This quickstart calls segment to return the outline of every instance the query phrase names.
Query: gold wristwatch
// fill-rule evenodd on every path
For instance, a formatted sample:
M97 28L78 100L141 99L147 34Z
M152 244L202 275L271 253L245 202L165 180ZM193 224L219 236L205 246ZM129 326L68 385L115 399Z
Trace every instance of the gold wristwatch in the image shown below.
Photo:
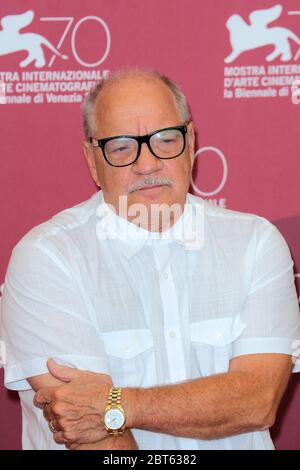
M113 386L110 390L106 407L104 413L104 417L103 419L105 428L110 435L117 436L122 435L125 429L125 413L123 408L121 404L121 399L122 389L118 387Z

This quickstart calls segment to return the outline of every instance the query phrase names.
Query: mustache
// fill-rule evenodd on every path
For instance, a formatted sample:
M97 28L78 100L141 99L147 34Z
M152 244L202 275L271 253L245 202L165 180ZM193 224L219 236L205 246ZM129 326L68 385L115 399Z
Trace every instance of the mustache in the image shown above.
M152 186L160 185L165 186L174 186L175 182L172 179L164 177L155 177L149 176L145 178L130 185L129 184L128 191L130 193L142 189L145 187Z

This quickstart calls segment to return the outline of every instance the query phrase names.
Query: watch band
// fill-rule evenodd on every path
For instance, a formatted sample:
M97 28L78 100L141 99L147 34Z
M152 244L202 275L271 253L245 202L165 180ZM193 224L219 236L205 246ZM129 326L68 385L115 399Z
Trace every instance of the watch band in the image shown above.
M122 389L119 387L112 386L109 393L108 399L107 406L117 405L121 406L121 399Z
M107 404L105 409L105 413L106 412L112 409L117 409L124 414L124 422L123 426L119 429L116 430L110 429L106 426L105 427L108 433L115 436L122 435L125 429L125 415L124 410L121 404L122 388L118 387L112 386L109 392Z

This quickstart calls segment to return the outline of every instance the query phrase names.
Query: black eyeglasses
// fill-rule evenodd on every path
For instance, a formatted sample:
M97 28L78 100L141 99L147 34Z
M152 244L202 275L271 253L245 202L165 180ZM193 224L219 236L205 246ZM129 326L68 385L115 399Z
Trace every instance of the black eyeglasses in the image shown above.
M160 159L170 159L178 157L184 152L186 144L186 140L185 136L187 132L187 125L180 125L161 129L146 135L140 136L123 135L100 139L89 138L94 147L101 147L104 157L108 164L115 167L122 167L131 165L139 158L141 151L142 144L146 143L151 153L156 157Z

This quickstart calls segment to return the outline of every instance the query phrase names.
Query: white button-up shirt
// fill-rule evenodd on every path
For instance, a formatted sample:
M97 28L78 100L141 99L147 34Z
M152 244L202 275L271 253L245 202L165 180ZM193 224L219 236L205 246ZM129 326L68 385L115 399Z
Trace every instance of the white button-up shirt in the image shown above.
M299 308L293 277L293 264L288 247L277 229L266 220L258 216L236 212L209 205L199 198L188 194L184 213L172 228L160 234L146 231L118 216L106 205L101 190L81 204L61 212L48 221L32 229L14 248L7 272L2 303L2 337L6 344L5 382L7 387L19 391L23 416L23 449L48 449L65 448L55 443L40 409L34 407L32 402L34 394L26 379L47 372L46 361L49 356L64 364L91 371L111 374L115 386L146 387L199 378L228 371L231 358L245 354L262 353L294 354L295 340L300 339ZM213 440L191 439L133 429L133 433L140 449L273 449L268 431L254 432Z

